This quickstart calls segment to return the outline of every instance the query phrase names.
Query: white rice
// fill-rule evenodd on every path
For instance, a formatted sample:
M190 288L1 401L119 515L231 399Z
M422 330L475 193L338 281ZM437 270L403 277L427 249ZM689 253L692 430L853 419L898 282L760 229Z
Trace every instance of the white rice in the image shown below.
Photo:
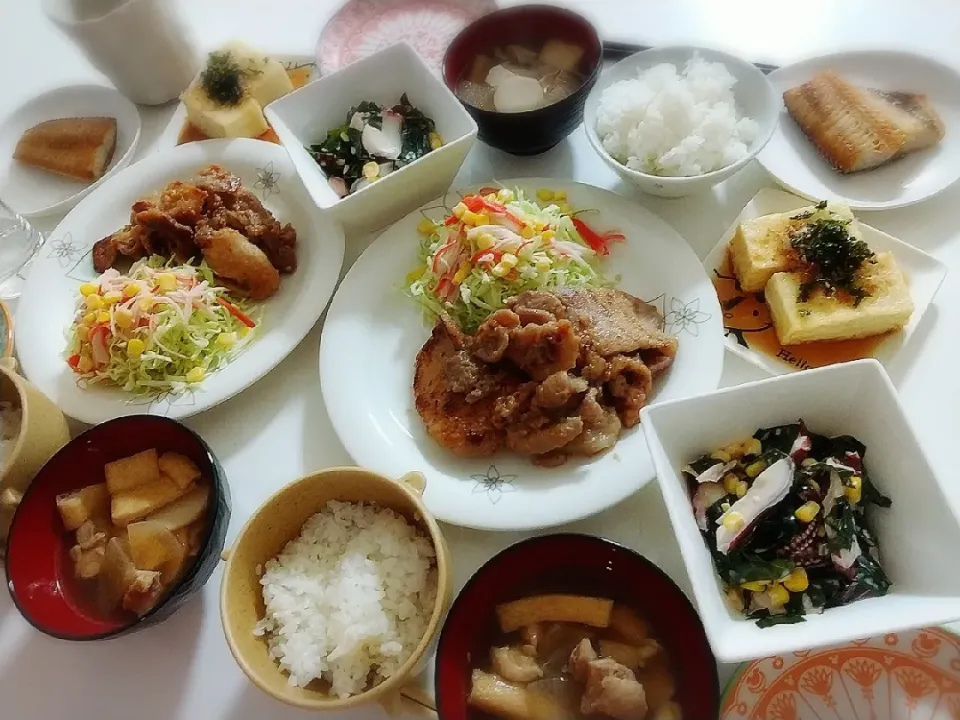
M1 467L12 452L20 434L22 422L22 408L8 401L0 401L0 465Z
M638 78L618 81L604 90L598 106L596 131L605 149L617 160L631 169L660 176L696 176L726 167L747 155L751 144L759 133L759 126L752 118L739 116L733 91L736 80L722 63L709 62L695 55L685 66L682 72L673 64L661 64L640 72Z
M306 522L299 537L287 544L278 557L265 563L260 581L267 614L254 630L254 635L267 635L270 652L289 675L290 685L303 686L320 677L331 683L331 692L341 698L357 694L391 676L408 659L424 635L436 598L435 552L430 541L397 512L369 505L333 501Z

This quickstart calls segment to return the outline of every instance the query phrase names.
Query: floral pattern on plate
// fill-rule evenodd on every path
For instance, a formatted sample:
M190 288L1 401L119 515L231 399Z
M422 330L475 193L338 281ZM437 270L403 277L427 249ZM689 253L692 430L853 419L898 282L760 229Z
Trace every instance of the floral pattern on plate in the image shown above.
M960 637L941 629L929 628L857 641L842 647L800 652L754 661L743 666L725 691L720 720L921 720L954 720L960 717Z
M445 51L455 36L472 21L496 8L494 0L349 0L333 17L324 28L319 39L317 57L321 74L329 74L351 63L401 41L405 42L415 49L426 62L439 73Z

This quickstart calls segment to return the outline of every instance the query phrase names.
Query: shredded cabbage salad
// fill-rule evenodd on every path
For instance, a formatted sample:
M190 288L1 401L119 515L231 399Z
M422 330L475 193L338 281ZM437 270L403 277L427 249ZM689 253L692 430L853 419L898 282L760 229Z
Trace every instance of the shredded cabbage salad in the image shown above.
M407 292L422 308L429 321L446 312L466 333L472 333L492 313L504 307L507 301L528 290L550 290L566 287L601 287L613 284L598 269L600 257L609 254L609 243L625 238L618 232L598 232L581 220L570 206L563 191L537 190L536 200L526 198L521 190L483 188L476 194L465 196L444 220L437 222L425 217L417 226L421 236L417 266L406 277Z
M181 392L227 364L234 355L250 341L259 322L259 309L251 309L249 301L231 299L226 289L217 285L208 265L178 265L156 256L135 263L125 275L111 267L94 282L81 284L76 316L68 331L67 363L84 382L111 384L141 396Z

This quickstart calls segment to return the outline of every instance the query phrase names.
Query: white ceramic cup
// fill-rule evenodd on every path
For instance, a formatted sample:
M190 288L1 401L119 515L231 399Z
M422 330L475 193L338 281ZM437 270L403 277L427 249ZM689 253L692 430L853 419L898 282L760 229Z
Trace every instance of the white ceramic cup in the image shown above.
M49 19L81 49L95 67L105 74L121 93L136 103L151 105L161 104L175 99L189 84L198 72L200 59L192 34L178 15L175 3L170 0L43 0L45 12Z

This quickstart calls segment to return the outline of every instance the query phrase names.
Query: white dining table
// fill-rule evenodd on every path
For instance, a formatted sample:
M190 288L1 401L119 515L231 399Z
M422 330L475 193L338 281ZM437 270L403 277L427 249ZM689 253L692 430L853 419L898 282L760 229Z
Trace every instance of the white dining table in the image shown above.
M219 569L200 595L159 626L112 641L85 643L62 642L38 633L21 618L6 593L0 596L0 720L159 720L281 720L305 715L270 698L249 683L229 653L219 622ZM820 53L861 46L924 51L960 69L960 5L951 0L571 0L561 3L593 17L605 39L646 44L691 43L732 50L753 60L781 64ZM293 353L270 374L233 399L186 422L210 444L226 470L233 496L228 546L250 514L275 490L310 471L352 463L328 419L317 372L322 319ZM960 415L960 376L952 362L960 356L960 184L912 208L870 213L867 222L942 259L951 271L911 343L890 370L909 418L924 443L933 467L948 485L950 503L960 503L960 481L953 472ZM515 158L477 143L456 181L460 185L525 176L569 178L615 191L650 209L671 224L703 258L758 189L773 183L756 162L703 196L672 200L653 199L624 184L592 151L581 127L552 151L534 158ZM108 82L44 18L38 1L0 0L0 117L47 88L76 82ZM243 38L269 53L312 54L322 25L340 3L329 0L169 0L178 3L206 51L231 38ZM560 529L602 536L626 544L660 565L689 595L690 587L656 482L612 509ZM482 533L446 525L457 588L489 557L530 533ZM175 106L140 107L144 130L136 158L154 152ZM763 372L727 352L722 386L762 378ZM348 238L344 272L369 242L370 238ZM342 714L351 719L384 717L383 711L376 707ZM60 217L37 220L38 229L52 231ZM424 688L432 688L432 667L419 679ZM735 667L719 667L720 681L724 684Z

